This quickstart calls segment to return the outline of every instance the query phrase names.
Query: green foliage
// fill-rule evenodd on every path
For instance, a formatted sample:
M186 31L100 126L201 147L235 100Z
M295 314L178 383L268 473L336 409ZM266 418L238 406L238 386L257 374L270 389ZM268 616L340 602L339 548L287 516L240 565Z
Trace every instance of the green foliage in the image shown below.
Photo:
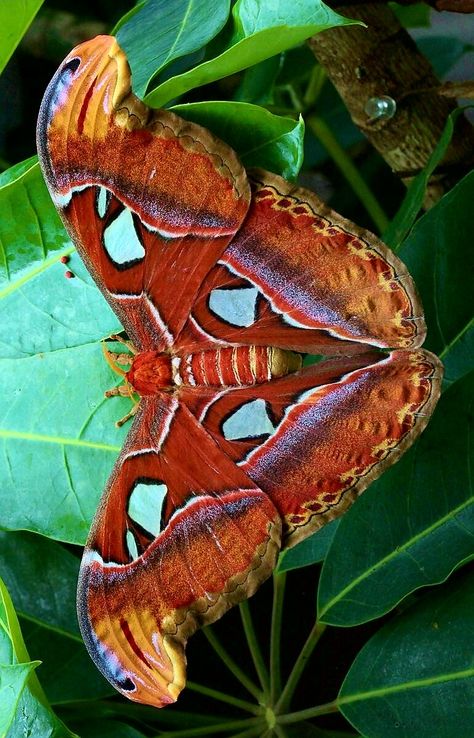
M376 482L346 514L280 557L274 590L268 653L259 649L249 607L242 608L246 636L258 674L253 673L244 638L230 615L191 642L201 658L190 657L191 681L177 708L158 711L120 700L96 670L84 649L76 621L75 597L80 550L59 542L83 545L97 502L128 429L113 425L130 407L126 398L104 399L103 392L118 381L103 359L100 341L121 327L78 258L50 200L34 156L0 174L0 338L3 399L0 424L2 497L0 514L0 594L0 735L15 738L29 735L39 738L132 738L211 735L259 736L273 734L280 738L350 738L356 729L367 738L472 736L472 642L473 583L470 568L455 572L474 556L473 488L471 479L474 357L472 288L474 228L470 210L474 195L474 172L466 176L425 215L418 217L428 179L449 144L455 121L452 116L426 170L415 179L400 208L396 195L388 205L395 216L385 234L414 276L424 304L428 327L427 346L446 363L445 389L433 419L414 447ZM352 208L382 228L387 220L378 175L366 182L368 166L353 162L353 147L362 148L362 137L306 47L297 45L320 30L351 23L318 0L239 0L235 3L185 0L143 0L117 23L117 37L130 56L135 91L153 105L176 102L173 111L208 128L236 149L246 167L259 166L295 180L302 165L306 117L305 168L331 160L348 183ZM0 8L0 67L5 64L41 3L16 0ZM441 74L468 49L445 38L421 43ZM208 664L220 657L239 684L228 687L221 672L215 689ZM332 632L357 657L350 667L342 649L321 665ZM398 9L404 25L426 23L426 7ZM317 594L319 619L305 626L303 603L309 590L312 616ZM196 102L195 88L224 79L205 92L227 99ZM315 696L333 666L332 691L318 706ZM318 722L320 715L340 712L333 732ZM75 279L65 280L62 256L69 256ZM302 671L320 639L322 655ZM261 609L266 596L263 590L250 604ZM367 623L364 647L355 625ZM318 588L314 573L324 561ZM299 577L300 589L291 588L292 577Z
M416 735L420 738L431 738L435 735L440 738L469 738L474 730L474 718L472 707L474 696L474 669L472 663L472 654L474 646L474 631L472 627L472 616L474 605L474 576L471 570L441 591L434 591L389 622L370 640L358 655L343 684L339 696L338 703L345 716L366 736L382 735L386 738L397 738L401 735Z
M274 115L263 108L247 103L226 101L175 105L172 110L182 117L203 125L228 143L238 152L243 164L247 167L258 166L268 170L278 172L287 179L296 179L302 164L303 156L304 122L301 117L298 121L286 117Z
M1 30L0 39L0 71L1 73L27 30L34 17L40 8L44 0L21 0L17 8L10 2L4 2L0 4L0 26Z
M340 25L348 25L354 22L334 12L320 0L295 0L289 3L284 0L278 0L270 6L260 0L238 0L232 10L232 20L226 42L218 55L181 74L168 79L145 96L145 100L151 107L160 107L191 89L204 85L247 68L300 43L309 37L325 29ZM207 5L210 16L214 12L215 4L209 1ZM133 56L131 60L132 70L134 62Z

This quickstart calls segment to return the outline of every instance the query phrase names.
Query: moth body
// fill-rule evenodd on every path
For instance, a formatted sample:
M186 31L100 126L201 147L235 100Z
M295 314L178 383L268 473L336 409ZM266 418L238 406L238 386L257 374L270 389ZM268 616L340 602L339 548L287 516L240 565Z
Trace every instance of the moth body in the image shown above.
M302 356L297 353L279 348L249 345L208 350L181 356L174 356L169 353L154 351L143 352L136 355L129 370L126 375L126 379L136 393L142 396L152 396L164 390L173 390L180 386L232 387L249 386L265 382L277 377L282 377L300 369L302 365Z

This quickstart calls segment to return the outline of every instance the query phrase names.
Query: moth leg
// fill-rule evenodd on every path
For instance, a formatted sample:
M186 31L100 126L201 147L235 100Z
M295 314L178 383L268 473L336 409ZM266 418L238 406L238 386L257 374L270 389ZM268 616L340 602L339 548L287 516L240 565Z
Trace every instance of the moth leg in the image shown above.
M137 412L140 405L140 401L138 400L137 400L128 413L120 419L115 423L116 427L120 427L124 425L127 421L133 417L134 417Z
M128 397L131 399L133 399L130 389L127 385L119 385L108 390L104 393L107 398L114 396Z
M120 427L124 424L137 413L140 402L141 401L134 398L132 389L128 383L111 388L104 393L107 398L117 396L128 397L134 404L129 412L115 423L116 427Z

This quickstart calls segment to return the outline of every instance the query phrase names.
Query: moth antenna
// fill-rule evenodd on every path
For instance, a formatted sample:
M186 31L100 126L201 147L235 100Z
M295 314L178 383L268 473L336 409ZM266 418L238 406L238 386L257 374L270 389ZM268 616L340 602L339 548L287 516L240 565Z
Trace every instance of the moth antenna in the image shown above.
M135 347L131 341L125 339L118 334L112 334L104 341L109 341L118 342L126 346L130 352L135 355L139 352Z

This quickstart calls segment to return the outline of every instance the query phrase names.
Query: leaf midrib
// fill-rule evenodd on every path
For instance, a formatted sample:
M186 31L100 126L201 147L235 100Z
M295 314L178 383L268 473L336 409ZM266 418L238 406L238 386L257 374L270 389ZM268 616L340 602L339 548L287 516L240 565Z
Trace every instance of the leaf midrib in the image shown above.
M407 690L421 688L436 684L468 678L474 677L474 667L465 670L424 678L389 686L345 696L340 697L336 700L338 705L350 704L354 702L386 696L388 694L407 691Z
M440 527L446 522L449 521L466 508L473 503L473 498L472 494L467 500L457 507L450 510L448 514L442 517L434 523L416 535L411 538L381 559L364 571L342 590L319 611L319 618L322 619L323 615L332 609L334 606L363 581L371 576L392 560Z
M51 443L62 445L90 448L102 451L117 453L121 451L121 446L111 445L97 442L59 436L52 436L27 432L9 430L0 428L0 438L21 440L25 440L34 442Z

